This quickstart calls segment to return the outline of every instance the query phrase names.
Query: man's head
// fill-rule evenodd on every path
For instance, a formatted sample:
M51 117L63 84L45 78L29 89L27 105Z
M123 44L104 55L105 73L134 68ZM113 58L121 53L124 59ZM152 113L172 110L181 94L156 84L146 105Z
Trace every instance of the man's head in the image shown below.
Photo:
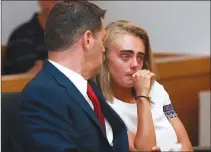
M97 6L87 1L63 1L65 2L60 2L55 5L48 17L44 37L45 35L45 42L46 48L49 52L49 54L56 52L61 54L62 53L69 52L73 57L74 52L78 52L77 53L78 62L84 62L82 64L86 66L82 71L93 71L99 68L102 62L102 55L104 51L103 40L105 36L105 29L103 25L103 19L106 11L101 9ZM82 57L84 61L80 61Z

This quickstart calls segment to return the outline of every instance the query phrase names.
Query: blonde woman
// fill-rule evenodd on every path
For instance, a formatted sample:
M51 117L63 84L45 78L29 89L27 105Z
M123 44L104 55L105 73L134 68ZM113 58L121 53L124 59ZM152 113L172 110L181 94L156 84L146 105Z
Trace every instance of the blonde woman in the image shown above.
M134 151L150 151L152 147L157 146L161 147L161 151L192 151L192 147L189 138L183 125L174 110L168 95L162 85L155 81L155 74L151 72L152 68L151 49L148 35L146 31L138 25L122 20L120 21L113 22L106 27L107 34L104 45L106 50L105 58L98 80L103 93L109 104L119 115L125 123L128 129L129 150Z

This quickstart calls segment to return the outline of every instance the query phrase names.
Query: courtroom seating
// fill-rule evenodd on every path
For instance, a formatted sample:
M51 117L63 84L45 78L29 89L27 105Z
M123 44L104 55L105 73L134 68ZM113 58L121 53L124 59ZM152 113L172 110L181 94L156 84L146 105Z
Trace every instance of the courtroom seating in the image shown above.
M14 136L22 136L21 132L17 132L18 128L19 128L19 124L17 121L19 120L17 115L19 110L19 99L20 93L16 92L12 92L10 93L2 93L1 98L1 131L2 135L1 138L1 142L2 152L10 152L21 151L20 146L19 148L17 143L18 143L15 139L16 137Z
M179 117L183 123L187 131L193 146L199 146L199 98L198 96L199 92L206 90L210 90L210 56L198 55L192 55L190 56L183 56L173 57L161 59L155 59L158 73L158 77L157 78L158 82L162 84L169 95L175 109ZM209 115L206 119L210 119Z
M31 139L32 138L30 134L25 131L23 121L20 116L20 92L8 92L6 93L2 93L1 98L1 134L2 132L1 139L1 151L4 152L29 152L28 150L31 146L37 144L32 140L28 140L29 138ZM23 150L20 145L25 145ZM38 152L39 151L34 149L34 152Z
M34 76L35 75L27 74L24 73L22 74L6 75L2 76L1 82L2 86L1 91L4 92L18 92L22 91L22 90L25 86Z
M192 55L191 54L185 53L177 53L163 52L153 52L153 55L154 59L159 59L170 58L173 57L171 58L175 57L188 56Z
M204 147L194 146L193 149L194 152L210 152L211 151L211 147Z

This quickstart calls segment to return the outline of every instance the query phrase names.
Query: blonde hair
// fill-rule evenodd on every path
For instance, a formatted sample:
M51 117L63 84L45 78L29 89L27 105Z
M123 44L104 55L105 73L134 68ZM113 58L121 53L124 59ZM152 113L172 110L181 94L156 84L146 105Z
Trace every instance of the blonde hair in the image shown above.
M114 98L114 96L111 85L113 85L112 84L108 68L107 66L109 49L108 49L111 44L118 38L118 36L129 34L139 37L143 42L145 46L145 56L143 65L143 69L147 69L151 71L152 69L152 53L149 38L147 32L137 24L131 23L125 20L119 20L109 24L106 28L106 32L107 32L104 43L105 51L106 49L103 63L101 67L100 73L97 77L97 80L96 80L98 84L101 88L103 94L106 99L107 100L112 102Z

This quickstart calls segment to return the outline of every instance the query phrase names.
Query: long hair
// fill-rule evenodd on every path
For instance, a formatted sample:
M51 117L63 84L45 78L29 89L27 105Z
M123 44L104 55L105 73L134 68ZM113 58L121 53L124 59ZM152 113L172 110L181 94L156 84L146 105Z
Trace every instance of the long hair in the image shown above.
M131 23L125 20L119 20L109 24L106 28L106 32L107 32L104 43L105 50L105 54L103 62L99 75L97 76L96 80L102 91L104 96L106 99L107 100L112 102L114 98L114 95L112 89L112 85L111 78L109 72L108 65L107 67L109 60L108 56L109 50L109 46L120 36L128 34L131 34L138 37L144 42L145 48L145 56L143 65L143 69L146 69L152 71L152 53L149 38L147 32L137 24Z

